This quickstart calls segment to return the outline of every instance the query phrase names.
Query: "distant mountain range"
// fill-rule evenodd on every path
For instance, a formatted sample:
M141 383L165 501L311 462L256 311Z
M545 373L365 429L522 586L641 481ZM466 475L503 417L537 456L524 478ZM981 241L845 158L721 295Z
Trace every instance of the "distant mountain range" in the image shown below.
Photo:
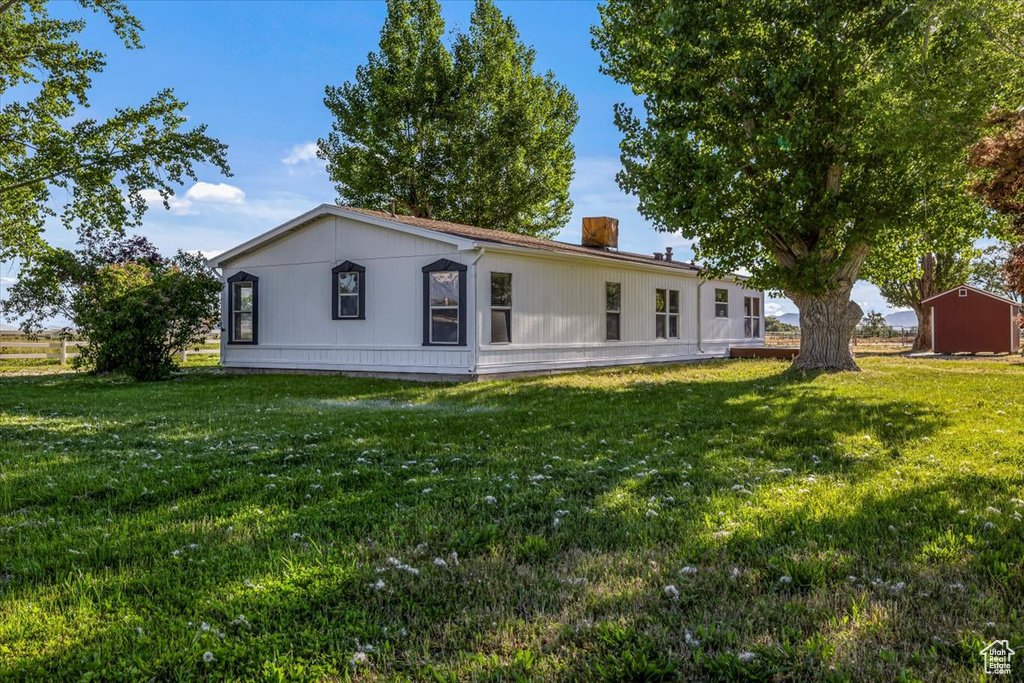
M903 327L908 328L917 326L917 321L916 314L912 311L896 311L885 316L886 323L890 326L898 328ZM777 316L768 316L776 319L785 324L799 327L800 323L800 318L799 313L787 313Z

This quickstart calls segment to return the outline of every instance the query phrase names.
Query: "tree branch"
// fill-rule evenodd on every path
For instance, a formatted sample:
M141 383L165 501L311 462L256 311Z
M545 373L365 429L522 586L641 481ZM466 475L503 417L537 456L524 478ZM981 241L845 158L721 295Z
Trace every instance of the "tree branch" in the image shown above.
M75 168L65 168L53 173L17 182L11 185L4 186L0 185L0 196L13 191L41 182L47 182L64 175L71 173ZM81 170L95 165L101 161L106 162L110 162L117 161L123 158L123 155L108 156L101 160L97 159L86 162L77 166Z

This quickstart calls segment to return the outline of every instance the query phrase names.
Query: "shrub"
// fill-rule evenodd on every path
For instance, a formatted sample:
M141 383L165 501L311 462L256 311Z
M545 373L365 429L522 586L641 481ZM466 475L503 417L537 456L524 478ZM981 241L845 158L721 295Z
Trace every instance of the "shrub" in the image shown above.
M120 242L93 243L74 253L60 249L51 250L29 266L12 289L3 310L25 317L21 328L30 333L36 331L48 319L56 315L65 315L89 342L74 360L75 367L98 372L122 372L140 381L166 379L175 367L176 353L203 340L207 331L219 318L220 281L206 267L202 257L181 252L171 259L162 258L143 237Z

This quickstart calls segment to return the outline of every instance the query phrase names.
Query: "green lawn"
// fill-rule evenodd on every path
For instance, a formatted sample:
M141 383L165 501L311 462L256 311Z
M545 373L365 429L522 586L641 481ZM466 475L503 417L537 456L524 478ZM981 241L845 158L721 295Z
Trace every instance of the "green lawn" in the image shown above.
M462 385L427 385L336 377L232 375L195 368L172 382L149 384L65 374L0 378L0 680L374 679L457 680L693 680L978 680L983 669L977 650L998 637L1024 653L1024 365L1001 362L950 362L863 358L864 373L800 378L785 374L782 362L738 362L583 373L550 378Z

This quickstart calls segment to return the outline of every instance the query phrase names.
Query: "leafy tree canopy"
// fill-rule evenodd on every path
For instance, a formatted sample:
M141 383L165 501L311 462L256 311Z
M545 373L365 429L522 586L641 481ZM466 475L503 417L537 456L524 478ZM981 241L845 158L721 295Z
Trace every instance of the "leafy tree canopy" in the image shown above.
M207 163L230 175L225 158L225 146L207 135L205 125L185 130L184 103L176 99L171 90L163 90L141 106L121 108L104 121L85 116L92 79L105 65L105 54L79 45L78 37L85 27L85 19L59 19L49 16L45 0L6 0L0 3L0 224L0 258L17 256L28 259L44 251L43 229L48 218L58 217L63 226L83 235L122 231L139 224L147 206L140 192L153 187L166 199L173 194L175 186L187 178L196 179L196 164ZM118 0L78 0L81 7L103 16L128 50L141 48L141 24Z
M319 141L320 156L326 160L341 203L398 212L535 235L551 235L568 221L572 206L568 193L575 155L570 138L578 120L576 100L550 73L535 73L535 52L520 41L515 25L487 0L477 0L468 33L456 36L451 51L443 43L445 27L437 0L388 0L388 16L381 33L379 50L357 69L355 79L340 86L327 86L325 103L336 119L327 138Z
M849 0L817 4L790 0L716 1L610 0L600 7L601 24L594 29L594 42L605 62L605 71L644 99L643 116L624 105L616 107L616 122L623 134L621 186L638 197L641 212L658 227L698 239L697 254L716 273L748 268L756 285L786 292L801 308L802 336L797 368L855 369L847 341L862 312L848 297L872 248L885 248L918 231L919 204L927 185L947 181L977 133L976 122L995 104L1008 100L1020 83L1009 76L1018 67L992 47L1017 17L1015 0L928 0L918 3L883 3Z

